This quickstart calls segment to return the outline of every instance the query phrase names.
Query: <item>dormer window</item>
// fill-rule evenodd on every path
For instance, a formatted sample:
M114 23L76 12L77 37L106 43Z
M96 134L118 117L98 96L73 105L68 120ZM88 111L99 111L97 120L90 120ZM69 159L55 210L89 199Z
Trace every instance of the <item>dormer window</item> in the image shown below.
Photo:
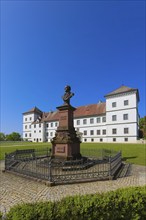
M80 125L80 120L77 120L77 125Z
M92 117L90 120L90 124L93 124L94 123L94 119Z
M106 117L103 117L102 120L102 122L106 122Z

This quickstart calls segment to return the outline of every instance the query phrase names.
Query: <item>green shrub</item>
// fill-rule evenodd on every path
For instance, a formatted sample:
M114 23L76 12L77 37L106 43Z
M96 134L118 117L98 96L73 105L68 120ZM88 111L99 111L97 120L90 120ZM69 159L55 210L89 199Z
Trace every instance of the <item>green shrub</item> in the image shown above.
M129 188L121 189L103 194L86 195L82 196L67 197L57 202L50 202L18 205L10 209L9 213L7 215L6 220L55 220L79 220L77 219L84 220L115 220L142 220L146 219L146 187L133 187Z
M2 220L2 212L0 212L0 220Z

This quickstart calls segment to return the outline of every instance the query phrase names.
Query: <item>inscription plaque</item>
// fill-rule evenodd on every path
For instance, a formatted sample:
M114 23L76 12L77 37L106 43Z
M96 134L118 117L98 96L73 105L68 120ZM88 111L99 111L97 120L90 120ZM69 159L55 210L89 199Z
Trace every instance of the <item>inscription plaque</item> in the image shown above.
M65 153L65 146L57 146L56 148L56 152L59 153Z

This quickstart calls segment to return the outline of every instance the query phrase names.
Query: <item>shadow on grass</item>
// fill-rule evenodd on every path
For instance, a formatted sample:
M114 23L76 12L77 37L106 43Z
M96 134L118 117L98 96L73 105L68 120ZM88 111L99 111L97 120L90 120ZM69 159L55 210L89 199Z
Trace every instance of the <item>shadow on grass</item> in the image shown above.
M122 161L127 161L129 159L133 159L137 158L137 156L133 156L131 157L124 157L123 156Z

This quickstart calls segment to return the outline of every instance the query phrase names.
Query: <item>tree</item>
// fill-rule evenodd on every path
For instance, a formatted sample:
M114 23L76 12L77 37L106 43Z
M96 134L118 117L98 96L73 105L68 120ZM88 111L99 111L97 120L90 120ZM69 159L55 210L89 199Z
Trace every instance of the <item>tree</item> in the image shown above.
M0 141L5 141L6 137L4 133L0 132Z
M142 118L140 118L139 123L139 125L140 129L144 129L142 128L146 127L146 116Z
M6 135L6 140L9 141L20 141L21 139L21 135L20 134L16 132L12 132L11 134Z
M139 123L140 132L144 135L141 136L146 137L146 116L142 117L144 118L140 118Z

